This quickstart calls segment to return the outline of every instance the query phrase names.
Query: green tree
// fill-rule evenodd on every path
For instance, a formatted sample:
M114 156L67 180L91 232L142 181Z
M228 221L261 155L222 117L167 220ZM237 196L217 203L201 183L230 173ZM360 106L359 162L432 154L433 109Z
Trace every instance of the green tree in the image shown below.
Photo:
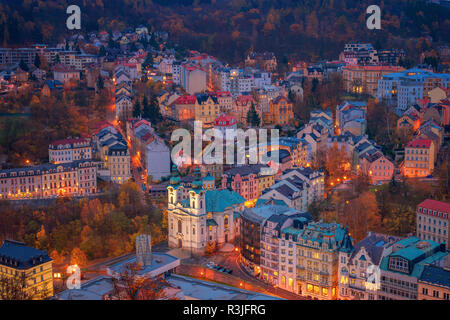
M99 75L97 81L97 89L100 90L104 89L104 83L103 79L101 75Z
M255 109L253 102L247 114L247 121L248 125L253 126L251 127L256 127L260 125L260 118L258 114Z
M141 107L140 103L138 99L136 99L136 100L133 107L133 117L140 117L141 115Z
M99 56L102 57L106 56L106 50L104 46L102 45L99 50Z
M34 61L34 65L36 68L40 68L41 62L39 55L40 54L36 54L35 57Z
M21 60L19 64L19 66L22 70L27 71L29 71L29 68L27 64L22 60Z
M143 68L146 69L152 66L153 66L153 57L151 53L149 52L148 52L145 60L143 64L142 65Z

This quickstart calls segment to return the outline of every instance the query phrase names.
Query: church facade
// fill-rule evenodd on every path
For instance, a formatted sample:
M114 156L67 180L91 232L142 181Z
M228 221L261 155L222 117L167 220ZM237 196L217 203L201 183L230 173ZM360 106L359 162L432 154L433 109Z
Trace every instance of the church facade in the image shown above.
M196 177L187 193L184 186L180 183L182 179L173 172L168 187L168 229L169 247L174 248L181 248L191 252L194 255L201 255L222 247L226 243L234 244L235 239L240 235L239 226L239 212L243 211L245 199L235 192L228 190L217 190L213 188L212 177L208 176L201 181L199 169L197 168L195 174Z

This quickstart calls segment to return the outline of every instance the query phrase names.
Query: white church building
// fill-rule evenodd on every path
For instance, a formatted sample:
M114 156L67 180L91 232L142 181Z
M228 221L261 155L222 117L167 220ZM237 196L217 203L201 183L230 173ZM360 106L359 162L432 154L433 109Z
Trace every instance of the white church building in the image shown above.
M217 190L211 188L211 178L209 175L201 181L200 172L197 166L195 173L196 177L187 193L183 192L185 187L181 183L180 177L176 175L175 170L173 170L168 189L168 199L169 247L185 249L195 255L201 255L205 254L208 248L220 248L226 243L233 244L235 239L239 234L239 212L243 211L245 199L236 192L228 190Z

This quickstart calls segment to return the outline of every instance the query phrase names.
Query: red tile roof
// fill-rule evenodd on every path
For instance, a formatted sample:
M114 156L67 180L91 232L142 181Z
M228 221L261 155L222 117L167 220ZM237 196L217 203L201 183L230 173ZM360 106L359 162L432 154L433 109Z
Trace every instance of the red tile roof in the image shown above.
M404 68L396 66L367 66L353 65L349 65L351 66L346 66L343 68L348 69L366 70L369 71L390 71L397 72L402 71L405 69Z
M220 116L216 118L215 122L215 126L222 127L226 127L236 125L236 121L234 117L230 115L225 114L221 114Z
M174 104L195 104L196 98L196 96L194 95L184 95L175 100Z
M450 213L450 203L439 201L431 199L426 199L426 200L419 204L418 207L420 207L437 211L442 212Z
M253 97L254 96L248 95L241 95L237 97L235 103L240 106L245 105L252 103L256 104L256 102Z
M433 140L427 139L415 139L417 140L410 141L407 145L407 147L418 148L430 148L432 141Z

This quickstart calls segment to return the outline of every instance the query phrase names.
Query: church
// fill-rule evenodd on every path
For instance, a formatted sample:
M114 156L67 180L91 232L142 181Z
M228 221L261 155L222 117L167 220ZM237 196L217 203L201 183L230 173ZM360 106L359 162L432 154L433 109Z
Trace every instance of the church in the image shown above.
M235 239L239 236L240 213L244 208L245 199L236 192L228 190L216 190L214 178L208 175L202 180L198 167L194 171L195 178L190 189L186 193L175 167L172 171L172 173L168 187L168 227L169 247L174 248L181 248L191 252L194 255L203 255L209 251L221 248L224 244L229 243L234 244Z

